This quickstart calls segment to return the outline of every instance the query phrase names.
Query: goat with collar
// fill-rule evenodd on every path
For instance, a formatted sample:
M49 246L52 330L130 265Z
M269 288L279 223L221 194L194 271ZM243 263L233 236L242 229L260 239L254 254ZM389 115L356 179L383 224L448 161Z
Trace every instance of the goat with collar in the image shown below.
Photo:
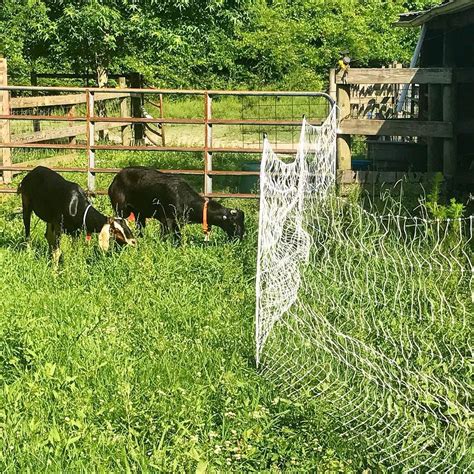
M140 166L133 166L122 169L115 177L109 188L108 193L113 207L117 215L127 218L132 212L135 214L137 225L141 232L145 226L147 218L155 218L160 221L164 234L172 233L179 242L180 236L180 225L187 223L193 223L202 224L207 237L211 226L217 226L223 229L230 239L242 239L245 233L244 214L241 210L227 208L215 201L200 196L184 179L179 176L163 173L153 168Z
M20 184L18 191L22 198L23 218L26 239L30 238L30 229L31 213L33 212L41 219L47 223L46 236L55 261L59 260L60 254L59 243L61 232L73 235L78 234L83 228L88 233L99 233L99 247L105 251L109 249L109 240L111 236L119 243L124 244L135 245L135 240L125 220L120 218L108 218L92 206L82 188L75 183L66 180L57 173L46 167L38 166L26 175Z

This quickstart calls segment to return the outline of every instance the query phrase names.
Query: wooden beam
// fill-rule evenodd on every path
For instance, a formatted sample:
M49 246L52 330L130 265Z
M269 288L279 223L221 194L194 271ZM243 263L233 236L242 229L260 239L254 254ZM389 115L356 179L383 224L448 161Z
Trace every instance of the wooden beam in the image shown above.
M337 136L336 148L337 160L337 170L346 170L351 168L351 140L350 133L345 132ZM339 85L337 88L337 105L339 109L339 120L345 120L349 117L351 112L350 105L350 85Z
M333 69L330 69L329 78L329 87L328 92L331 98L335 101L337 100L337 96L336 75L336 69L331 68Z
M337 84L406 84L410 83L423 84L448 84L452 82L452 68L357 68L350 68L344 83L342 79L342 73L337 74L336 80Z
M424 183L432 180L436 173L430 172L419 172L387 171L383 172L369 171L362 171L346 170L338 173L337 180L339 184L392 184L397 182L402 179L409 183ZM459 184L474 184L474 173L464 173L461 175L459 174L454 176L453 181Z
M369 136L379 135L386 136L404 136L433 137L453 137L453 129L452 124L447 122L429 121L403 120L393 119L379 120L350 119L341 121L338 133L343 134L368 135Z
M75 137L79 135L86 135L87 124L83 123L82 125L68 126L55 129L49 129L38 132L36 132L12 135L12 141L15 143L37 143L52 140ZM95 125L95 131L108 130L114 128L120 128L129 125L127 122L115 122L111 123L102 123Z
M351 97L350 102L351 105L384 105L393 104L395 100L395 96L363 96L359 97Z
M443 173L448 178L453 178L457 169L457 138L455 135L445 138L443 149ZM443 105L443 120L455 124L457 119L456 114L456 83L452 84L445 84L443 87L443 93L442 97ZM443 51L443 66L453 66L456 61L457 40L455 31L450 30L444 32Z
M130 145L131 141L131 125L121 127L121 139L122 145ZM120 117L130 117L130 106L129 101L125 98L120 98ZM125 77L118 77L118 84L120 88L126 88L127 86Z
M95 143L95 135L96 127L94 122L90 121L90 117L94 114L94 110L95 92L86 92L86 115L88 120L86 125L87 129L86 138L86 144L87 146L86 151L88 162L88 172L87 185L89 191L95 191L95 173L92 171L95 167L95 151L92 147Z
M11 99L11 109L16 109L40 107L60 106L64 106L80 104L86 104L86 93L81 93L79 94L69 94L49 96L21 97ZM130 97L130 93L119 93L115 94L105 93L96 93L97 97L95 101L119 99Z
M436 137L427 137L427 170L431 172L442 171L443 165L443 140ZM431 121L438 121L443 120L442 101L442 85L434 84L428 84L428 119Z

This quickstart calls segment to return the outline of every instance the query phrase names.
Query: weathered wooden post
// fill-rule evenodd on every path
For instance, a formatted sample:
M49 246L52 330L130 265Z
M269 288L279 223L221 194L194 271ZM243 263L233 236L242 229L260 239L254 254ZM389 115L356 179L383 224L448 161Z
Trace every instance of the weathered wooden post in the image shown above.
M132 93L131 100L131 113L132 117L136 117L141 118L142 116L143 94L136 93ZM144 145L144 123L133 123L133 133L134 143L137 145ZM132 88L141 89L142 87L141 75L138 73L131 73L130 76L130 83Z
M442 86L438 84L428 84L428 120L433 121L443 121L443 95ZM436 137L427 137L427 171L432 172L443 171L443 140Z
M452 123L453 127L453 136L449 138L444 138L443 155L443 172L446 178L451 178L455 175L457 167L457 148L456 125L456 89L455 71L453 69L453 75L451 83L443 85L443 121ZM456 43L455 33L452 31L444 31L443 63L444 67L454 67L456 63L455 59Z
M10 92L5 90L6 91L0 91L0 115L10 115ZM10 126L9 120L0 120L0 139L1 143L11 143ZM4 86L8 86L7 71L7 60L3 58L0 58L0 85ZM11 150L8 148L1 148L2 166L11 166ZM3 171L2 175L4 183L10 183L12 178L12 171Z
M126 125L121 127L121 141L122 145L126 145L126 146L130 145L131 139L131 125ZM130 117L130 109L128 99L129 98L125 97L120 99L120 117ZM118 84L120 89L124 89L127 88L126 77L118 77Z
M86 124L87 128L86 133L87 141L86 145L87 159L87 165L88 175L87 182L88 190L94 192L95 190L95 173L93 170L95 167L95 151L93 147L95 144L95 123L91 119L94 113L94 93L87 89L86 94Z
M97 82L99 89L107 86L108 80L108 76L107 72L105 68L99 67L97 70ZM106 117L106 104L105 100L100 100L102 101L97 101L97 117ZM98 139L102 141L108 139L108 133L104 130L99 130L98 135ZM94 110L92 110L92 115L94 115Z
M30 76L30 81L32 86L38 86L37 75L35 71L31 71ZM33 132L40 132L41 128L39 120L33 120L32 122L33 128ZM33 108L33 115L38 115L38 110L37 108Z
M71 105L67 114L68 117L72 117L71 118L76 116L76 107L75 105ZM76 144L77 140L77 138L76 136L73 136L69 137L69 143L72 144ZM75 122L70 121L69 123L69 127L72 128L74 127Z
M160 116L161 119L165 118L164 117L163 95L163 94L160 93L159 96ZM164 147L166 146L165 135L165 124L162 122L160 125L161 136L162 140L162 146Z
M351 136L348 134L337 134L337 169L342 171L351 169ZM337 84L336 92L337 102L339 113L339 122L341 122L345 119L350 118L350 85L346 84Z
M332 68L331 70L330 68L329 79L329 94L331 98L335 101L337 100L337 96L336 73L336 69Z

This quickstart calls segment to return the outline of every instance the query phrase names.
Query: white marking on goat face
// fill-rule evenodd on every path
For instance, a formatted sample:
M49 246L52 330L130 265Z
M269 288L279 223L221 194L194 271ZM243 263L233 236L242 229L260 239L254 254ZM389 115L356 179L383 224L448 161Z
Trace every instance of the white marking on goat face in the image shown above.
M133 235L131 231L128 227L126 223L123 219L115 218L110 223L114 238L120 242L125 243L132 246L136 246L136 241L133 237Z
M110 224L105 224L99 234L98 241L99 239L99 246L104 252L108 251L109 247L110 229Z
M231 209L230 212L230 214L235 215L237 215L237 210L235 209Z
M227 220L227 216L225 215L223 215L223 220Z
M78 194L76 191L72 191L72 195L71 200L69 204L69 213L72 217L76 216L78 207Z

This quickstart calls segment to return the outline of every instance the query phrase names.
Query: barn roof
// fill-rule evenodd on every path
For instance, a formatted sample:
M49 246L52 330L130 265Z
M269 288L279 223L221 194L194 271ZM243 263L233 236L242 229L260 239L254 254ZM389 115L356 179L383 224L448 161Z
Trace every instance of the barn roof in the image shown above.
M399 20L396 24L399 26L411 27L415 26L419 26L439 16L457 13L470 8L474 8L474 4L473 0L444 0L442 3L424 11L412 12L404 13L399 16Z

